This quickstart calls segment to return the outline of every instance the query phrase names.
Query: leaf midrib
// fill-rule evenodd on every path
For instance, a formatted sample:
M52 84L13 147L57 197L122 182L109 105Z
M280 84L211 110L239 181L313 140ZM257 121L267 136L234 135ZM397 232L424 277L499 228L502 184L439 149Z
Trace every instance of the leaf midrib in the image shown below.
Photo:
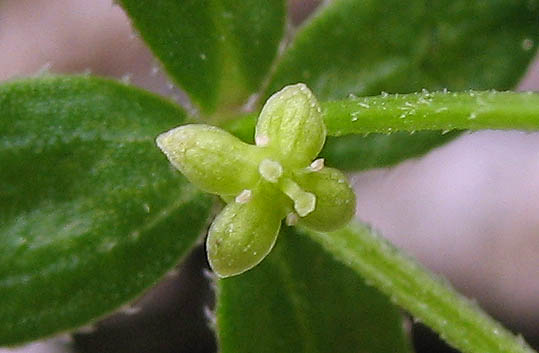
M68 135L62 135L62 139L52 142L51 139L45 139L39 140L24 138L14 142L10 141L3 141L0 145L0 152L9 152L15 150L35 149L37 145L40 148L61 145L67 145L72 143L81 142L85 143L92 142L107 142L117 144L130 144L134 143L139 144L154 143L154 137L146 136L148 137L135 137L128 135L117 135L105 136L101 135L97 136L87 136L82 134L69 135L70 138L64 138Z
M140 226L126 233L126 235L130 240L134 239L138 239L144 236L144 234L163 221L185 204L195 200L200 193L192 184L186 183L180 197L179 197L167 207L164 208L154 216ZM36 277L41 277L45 274L53 274L57 272L60 272L59 269L65 269L66 266L58 267L56 262L46 267L31 273L22 273L15 275L5 277L0 280L0 288L12 286L19 284L17 278L23 278L27 282L32 280ZM133 234L139 234L135 238Z

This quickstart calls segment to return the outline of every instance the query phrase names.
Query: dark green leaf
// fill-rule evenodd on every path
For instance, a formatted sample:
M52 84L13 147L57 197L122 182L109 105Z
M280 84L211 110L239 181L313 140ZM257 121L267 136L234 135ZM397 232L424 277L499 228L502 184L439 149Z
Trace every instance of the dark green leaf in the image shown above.
M255 143L254 137L256 124L257 123L258 115L256 114L249 114L242 116L240 116L235 119L225 123L223 128L228 131L245 142L251 144Z
M230 105L241 103L247 96L257 89L265 76L277 52L277 47L283 33L285 12L285 2L281 0L261 0L247 1L225 0L161 0L157 1L141 0L119 0L131 18L134 25L173 78L178 83L184 88L194 101L200 105L205 112L212 112L219 103Z
M417 91L425 88L430 90L447 88L452 90L475 89L510 89L516 84L536 51L539 34L539 6L529 1L442 0L433 2L414 0L404 2L399 0L376 1L372 0L336 0L317 14L297 35L290 48L281 60L269 88L270 93L285 85L300 81L306 83L321 100L342 98L350 94L365 96L378 94L382 91L403 93Z
M539 7L536 2L525 0L511 1L455 0L430 1L414 0L410 1L392 0L385 1L367 0L335 0L325 7L299 31L294 41L279 63L266 95L279 89L286 84L305 82L321 100L343 98L350 94L361 96L376 95L383 91L403 93L417 91L423 88L431 90L447 88L452 90L475 89L508 89L513 87L523 74L529 62L535 55L539 38ZM403 134L397 137L372 135L365 138L357 136L334 140L332 151L349 151L356 146L353 156L340 156L337 160L362 158L370 153L380 156L374 163L357 164L358 167L381 167L427 152L430 148L450 139L437 132L420 132L410 137ZM413 147L408 151L402 147L408 139Z
M453 139L460 134L460 131L454 131L444 134L437 132L424 131L426 132L418 132L414 138L410 138L410 133L406 132L396 132L389 135L375 133L365 137L354 135L335 137L329 136L323 149L319 155L327 160L327 165L349 171L357 171L383 167L394 165L406 159L421 156L433 148L437 147Z
M260 265L242 275L219 281L217 312L217 331L220 341L220 351L224 353L278 352L282 353L323 352L333 353L357 351L366 352L409 352L409 346L403 332L402 318L398 310L390 304L388 299L372 288L365 285L355 273L337 262L304 234L289 228L281 234L275 249Z
M210 202L168 166L165 156L155 146L154 139L157 134L181 123L185 118L183 112L174 105L153 95L111 81L82 77L54 77L10 83L0 86L0 163L2 170L0 187L0 345L19 343L78 326L107 313L132 299L153 284L189 250L198 237L206 222Z

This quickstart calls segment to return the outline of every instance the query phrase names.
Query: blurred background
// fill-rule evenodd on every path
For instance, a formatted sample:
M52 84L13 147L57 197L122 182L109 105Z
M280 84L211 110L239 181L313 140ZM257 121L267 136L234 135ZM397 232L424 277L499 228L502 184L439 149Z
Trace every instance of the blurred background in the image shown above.
M484 131L465 135L417 160L410 160L390 169L380 169L354 175L352 179L358 195L357 215L432 270L447 277L459 291L473 298L492 315L502 321L515 332L522 333L533 346L539 347L539 133ZM152 55L134 32L122 10L109 0L0 0L0 81L47 73L88 73L118 78L181 102L182 92L170 84ZM194 251L176 273L140 299L137 305L142 311L119 313L73 336L65 335L12 350L0 349L1 353L12 352L215 352L215 342L206 320L211 319L212 293L207 276L204 251L199 248ZM452 352L422 325L411 323L416 348L418 352ZM316 7L320 1L298 1L290 0L290 30L301 23ZM535 61L517 89L539 91L539 61Z

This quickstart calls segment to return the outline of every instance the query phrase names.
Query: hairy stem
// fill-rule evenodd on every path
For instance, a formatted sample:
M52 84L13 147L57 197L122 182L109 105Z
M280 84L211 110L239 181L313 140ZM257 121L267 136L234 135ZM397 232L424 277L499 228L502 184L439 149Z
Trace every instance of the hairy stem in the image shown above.
M307 231L310 236L338 259L364 277L366 281L391 297L392 301L401 306L417 318L438 332L442 338L455 347L465 353L529 353L534 352L520 336L515 336L486 314L473 302L458 294L447 281L436 277L413 260L404 255L387 241L377 235L367 227L355 223L336 232L326 233Z
M400 131L414 132L424 130L474 130L489 129L512 130L539 130L539 94L527 92L468 91L464 92L424 92L408 94L383 94L379 96L355 98L335 101L320 102L328 136L340 136L350 134L389 133ZM225 128L237 136L247 141L251 141L256 121L256 114L248 114L226 125Z
M322 104L325 121L329 135L337 136L346 134L371 133L389 133L397 131L442 130L464 129L469 130L492 129L539 130L539 94L529 93L486 91L470 91L454 93L450 92L423 92L408 94L384 94L380 96L360 98L353 98L345 100L327 102Z

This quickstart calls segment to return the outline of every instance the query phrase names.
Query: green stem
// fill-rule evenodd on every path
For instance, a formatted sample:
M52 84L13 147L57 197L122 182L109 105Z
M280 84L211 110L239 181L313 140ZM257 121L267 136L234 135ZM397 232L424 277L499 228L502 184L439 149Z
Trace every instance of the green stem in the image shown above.
M484 91L470 91L454 93L450 92L424 92L419 93L390 95L386 94L374 97L356 98L322 103L325 121L329 135L337 136L349 134L382 133L389 133L397 131L442 130L464 129L468 130L495 129L539 130L539 94L527 93Z
M468 91L459 93L445 92L424 92L408 94L398 94L349 99L337 101L320 102L329 136L338 136L352 134L389 133L398 131L443 130L447 131L456 129L463 130L497 129L510 130L539 130L539 93L528 93L485 91ZM249 114L227 124L225 128L246 141L252 142L252 137L256 120L256 114Z
M342 262L363 276L366 281L391 297L392 301L401 306L421 321L435 330L448 343L465 353L530 353L534 352L520 336L515 336L486 314L473 302L458 294L447 281L435 277L424 268L366 227L356 223L335 232L325 233L307 231L311 237Z

